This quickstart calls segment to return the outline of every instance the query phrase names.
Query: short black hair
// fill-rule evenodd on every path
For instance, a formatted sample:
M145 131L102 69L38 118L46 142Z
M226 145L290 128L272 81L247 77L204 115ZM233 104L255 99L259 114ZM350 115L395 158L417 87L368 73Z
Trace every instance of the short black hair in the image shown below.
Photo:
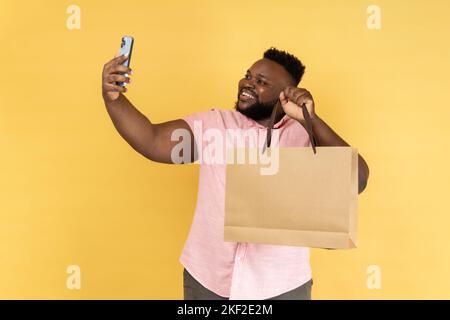
M271 60L283 66L289 73L293 78L297 86L299 82L300 82L305 70L305 67L299 59L295 56L285 51L279 50L273 47L272 47L264 52L263 58Z

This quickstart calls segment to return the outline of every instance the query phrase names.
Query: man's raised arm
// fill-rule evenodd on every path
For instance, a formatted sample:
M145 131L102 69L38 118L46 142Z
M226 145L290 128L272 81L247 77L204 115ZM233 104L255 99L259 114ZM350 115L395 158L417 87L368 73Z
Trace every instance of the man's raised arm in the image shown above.
M172 141L171 137L174 130L178 129L182 129L190 135L191 149L190 162L194 161L195 145L193 134L188 124L184 120L179 119L158 124L152 124L148 118L136 109L133 105L124 95L127 89L116 84L116 82L130 82L130 78L123 74L132 74L131 69L122 65L128 56L117 56L104 65L102 76L102 92L104 101L109 115L115 127L121 136L138 152L147 158L154 161L165 163L174 163L172 159L172 153L173 147L179 143L179 140Z

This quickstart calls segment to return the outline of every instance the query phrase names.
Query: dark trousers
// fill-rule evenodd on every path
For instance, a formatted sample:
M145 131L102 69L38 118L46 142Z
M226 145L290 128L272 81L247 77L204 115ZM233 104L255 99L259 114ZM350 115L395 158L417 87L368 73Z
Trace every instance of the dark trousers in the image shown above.
M188 273L186 269L184 269L183 277L184 291L184 300L227 300L230 298L220 296L209 290L203 286ZM275 297L271 298L267 300L311 300L311 295L312 279L304 284L292 290Z

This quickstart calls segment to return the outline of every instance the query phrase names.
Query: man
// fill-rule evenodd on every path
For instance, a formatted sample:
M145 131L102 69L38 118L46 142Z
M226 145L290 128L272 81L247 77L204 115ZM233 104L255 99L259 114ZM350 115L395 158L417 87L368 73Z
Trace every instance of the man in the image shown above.
M297 87L306 68L296 57L286 52L271 48L249 68L238 84L238 97L234 110L213 110L193 114L184 118L157 124L153 124L131 104L124 94L128 90L115 82L130 82L130 78L123 74L133 74L130 69L121 65L128 57L119 56L106 63L103 70L103 96L107 110L118 132L134 149L150 160L166 163L173 163L172 150L180 141L170 139L176 129L182 129L189 133L191 145L190 161L197 159L203 131L213 128L223 133L227 129L250 129L267 130L272 113L279 100L282 108L276 109L274 130L278 130L278 144L283 147L302 147L310 145L301 108L304 103L310 115L317 146L349 146L346 142L327 125L316 113L313 97L306 89ZM190 232L180 259L184 267L184 299L310 299L312 282L308 248L246 243L232 243L223 241L225 189L225 164L201 164L197 206ZM359 154L359 192L364 191L370 170L364 160ZM203 124L200 132L194 129L196 122Z

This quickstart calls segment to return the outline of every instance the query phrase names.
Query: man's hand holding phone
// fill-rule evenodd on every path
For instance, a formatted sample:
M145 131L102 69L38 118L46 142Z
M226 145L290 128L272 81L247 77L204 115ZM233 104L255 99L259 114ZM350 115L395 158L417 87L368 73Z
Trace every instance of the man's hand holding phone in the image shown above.
M102 92L105 102L111 102L117 99L122 91L122 94L128 90L125 86L121 86L116 83L120 82L129 83L131 82L130 75L132 75L132 70L128 67L121 65L128 59L128 55L121 55L115 57L104 65L102 75Z

